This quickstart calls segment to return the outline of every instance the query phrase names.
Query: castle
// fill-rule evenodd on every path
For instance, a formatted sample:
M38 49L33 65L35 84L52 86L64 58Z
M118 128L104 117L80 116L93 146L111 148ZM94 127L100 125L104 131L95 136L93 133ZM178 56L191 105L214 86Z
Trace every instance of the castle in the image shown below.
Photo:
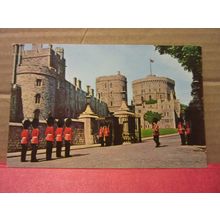
M89 104L93 112L100 117L105 117L118 111L124 102L127 106L127 78L119 71L113 75L103 76L96 78L96 97L93 89L87 84L87 91L82 90L82 82L74 76L72 84L66 80L66 61L64 57L64 48L53 48L51 44L46 49L40 44L33 44L31 49L27 50L20 44L14 44L14 52L12 86L11 103L10 122L20 122L25 118L29 118L38 117L43 120L50 115L56 118L64 118L69 117L74 118L78 118L81 113L85 111L87 104ZM162 114L162 118L160 124L160 128L176 128L176 118L180 116L180 102L176 99L175 90L175 84L174 80L168 78L156 76L152 74L142 79L132 81L133 99L133 105L129 107L132 108L136 116L141 117L141 128L151 128L150 124L144 120L144 114L148 111L158 112Z
M14 49L13 71L12 84L11 104L10 121L13 122L18 122L25 118L30 118L37 117L42 120L44 120L50 115L56 118L67 118L65 117L77 118L85 109L88 101L94 113L103 117L108 115L108 109L107 104L94 96L94 89L87 85L87 91L82 90L82 82L75 77L73 79L73 83L68 82L65 78L66 70L65 72L66 64L64 56L64 48L59 48L53 49L51 44L48 48L43 48L42 44L33 44L31 50L24 50L23 45L15 44Z
M142 79L136 80L132 82L133 96L133 103L135 107L135 113L139 115L141 119L141 124L142 128L151 128L151 125L146 121L144 121L144 114L148 111L157 112L162 114L162 117L159 123L161 128L176 128L176 120L180 115L180 102L176 99L175 90L175 81L171 79L164 77L160 77L152 74Z

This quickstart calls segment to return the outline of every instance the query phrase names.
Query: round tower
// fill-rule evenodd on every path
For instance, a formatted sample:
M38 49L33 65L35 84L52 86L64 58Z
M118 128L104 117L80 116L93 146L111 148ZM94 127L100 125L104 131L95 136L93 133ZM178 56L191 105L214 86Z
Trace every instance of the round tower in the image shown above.
M24 66L22 65L17 67L17 84L21 86L22 90L21 93L24 112L24 117L27 118L39 117L39 119L46 119L49 114L54 115L56 88L57 81L55 77L53 72L54 70L44 66Z
M127 78L118 71L115 75L103 76L96 78L96 94L99 99L107 104L108 108L110 112L114 112L118 110L121 107L122 101L126 101L127 104Z

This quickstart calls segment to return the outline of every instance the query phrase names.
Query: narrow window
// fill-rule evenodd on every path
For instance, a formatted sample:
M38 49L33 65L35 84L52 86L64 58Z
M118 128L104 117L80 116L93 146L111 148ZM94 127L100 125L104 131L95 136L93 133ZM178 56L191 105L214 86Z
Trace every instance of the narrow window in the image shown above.
M36 86L41 86L42 84L42 79L37 79L36 82Z
M35 97L35 103L40 103L41 94L40 96L40 94L36 94Z

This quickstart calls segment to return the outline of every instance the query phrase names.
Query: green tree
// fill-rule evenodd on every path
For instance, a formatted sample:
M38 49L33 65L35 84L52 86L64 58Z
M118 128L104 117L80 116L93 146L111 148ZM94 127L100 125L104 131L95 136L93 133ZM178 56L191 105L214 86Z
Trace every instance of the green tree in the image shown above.
M158 122L162 117L162 114L161 114L157 112L147 111L144 115L144 120L151 124L153 121L153 120L157 119Z
M204 121L203 98L202 74L202 49L198 46L194 46L188 45L186 46L155 46L155 49L161 54L168 54L174 58L176 58L183 68L188 71L192 73L193 77L192 88L192 92L193 100L189 103L189 107L187 109L187 113L188 119L191 121L192 127L193 144L200 144L205 145L205 136Z

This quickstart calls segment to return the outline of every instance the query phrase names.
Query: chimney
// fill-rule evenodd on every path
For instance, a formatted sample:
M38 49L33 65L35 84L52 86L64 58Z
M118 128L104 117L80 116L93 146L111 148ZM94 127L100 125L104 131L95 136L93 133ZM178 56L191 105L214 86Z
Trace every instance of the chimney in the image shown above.
M74 77L73 80L73 84L76 88L77 86L77 77Z
M81 80L78 80L78 86L80 90L81 88Z
M87 85L87 95L90 95L90 87L91 86Z
M94 89L91 89L91 96L94 96Z

